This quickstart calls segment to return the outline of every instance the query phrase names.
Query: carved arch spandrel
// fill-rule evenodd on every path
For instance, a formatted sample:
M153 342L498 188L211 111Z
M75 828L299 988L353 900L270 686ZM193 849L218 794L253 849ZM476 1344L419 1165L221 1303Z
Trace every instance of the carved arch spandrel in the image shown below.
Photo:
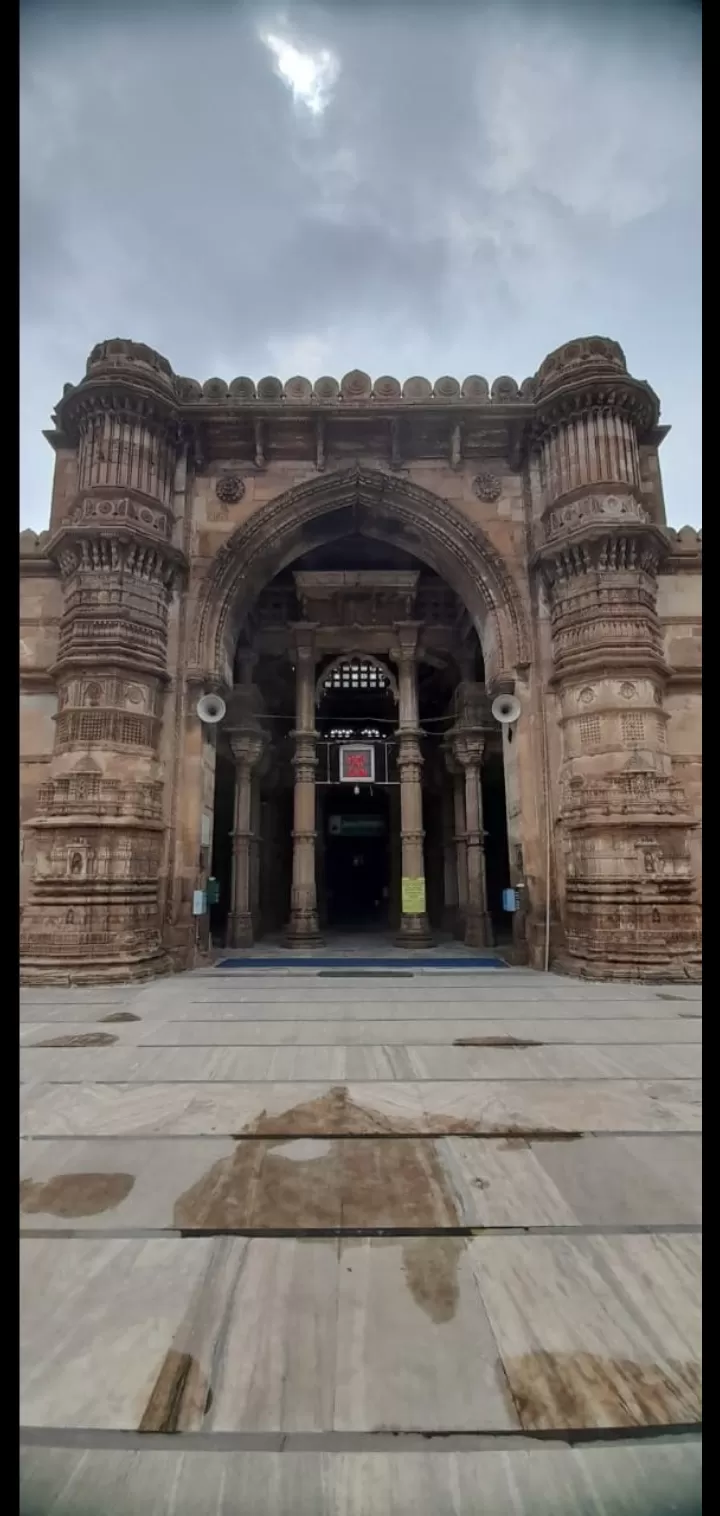
M519 591L503 559L482 530L445 499L417 485L376 470L349 469L303 483L278 496L243 523L220 548L199 591L193 629L192 666L219 681L227 680L241 623L263 587L304 550L345 533L333 528L332 517L349 507L354 513L353 530L404 546L432 568L454 589L471 614L482 645L488 683L530 662L528 630Z

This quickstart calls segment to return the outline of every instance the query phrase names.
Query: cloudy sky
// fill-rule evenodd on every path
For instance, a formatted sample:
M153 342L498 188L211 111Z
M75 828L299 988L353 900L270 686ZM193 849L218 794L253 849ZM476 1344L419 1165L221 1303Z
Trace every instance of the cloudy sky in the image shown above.
M356 366L378 374L532 374L547 351L577 335L599 333L621 341L632 372L654 384L673 430L662 451L669 521L700 524L700 8L681 0L522 5L521 0L353 0L318 3L124 3L96 0L23 0L21 38L22 526L46 527L53 455L41 435L66 381L78 382L94 342L117 335L145 341L167 355L176 371L196 378L341 373Z

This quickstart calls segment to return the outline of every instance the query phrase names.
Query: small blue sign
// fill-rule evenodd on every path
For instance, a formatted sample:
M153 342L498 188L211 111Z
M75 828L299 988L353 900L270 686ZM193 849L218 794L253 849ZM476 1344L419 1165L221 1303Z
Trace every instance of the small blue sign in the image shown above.
M508 913L513 913L517 911L518 905L518 899L516 890L512 888L508 888L503 890L502 898L503 910Z

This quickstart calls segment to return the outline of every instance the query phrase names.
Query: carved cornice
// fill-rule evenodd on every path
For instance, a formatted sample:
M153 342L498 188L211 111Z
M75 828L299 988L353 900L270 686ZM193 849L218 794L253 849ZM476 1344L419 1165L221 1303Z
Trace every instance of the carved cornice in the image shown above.
M659 413L659 400L649 385L627 376L620 384L599 375L592 382L572 383L553 393L537 408L532 428L532 442L536 446L555 429L569 422L579 420L598 412L607 416L621 415L631 422L639 436L644 438L656 424Z
M63 579L67 580L79 572L135 576L144 582L154 582L169 595L181 584L187 571L186 559L181 551L165 540L159 542L156 534L151 535L142 522L135 526L118 519L98 517L90 520L64 521L47 544L47 555L58 565ZM125 505L131 502L122 499L114 504Z
M579 508L589 505L588 511L579 509L573 523L563 530L559 528L543 541L531 558L531 566L538 571L551 594L556 585L573 580L589 573L610 574L621 572L643 573L655 578L669 548L666 533L647 519L641 508L628 497L621 497L631 502L625 516L595 508L602 503L597 497L588 497L586 501L572 502ZM571 510L571 506L565 506L558 516Z

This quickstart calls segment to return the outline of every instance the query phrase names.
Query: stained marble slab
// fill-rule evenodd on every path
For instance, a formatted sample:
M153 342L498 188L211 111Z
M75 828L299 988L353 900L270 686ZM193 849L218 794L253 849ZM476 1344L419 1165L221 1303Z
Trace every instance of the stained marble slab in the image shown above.
M211 1265L218 1243L201 1239L183 1245L172 1239L65 1241L23 1239L20 1246L21 1424L27 1426L138 1428L150 1402L162 1365ZM247 1244L237 1240L238 1258Z
M468 1245L468 1252L501 1355L513 1399L525 1430L596 1427L600 1428L697 1423L700 1419L701 1296L701 1243L698 1237L678 1235L638 1235L597 1238L547 1237L475 1238Z
M21 1424L157 1431L289 1432L391 1428L510 1429L519 1424L506 1392L497 1352L462 1239L428 1238L350 1243L283 1238L117 1242L30 1240L21 1243Z
M342 1240L339 1259L338 1344L334 1422L337 1430L429 1430L509 1429L518 1426L517 1414L507 1394L495 1342L475 1287L465 1239L428 1236L419 1238Z
M354 1047L127 1047L104 1046L114 1040L109 1030L42 1040L53 1043L72 1041L72 1046L38 1046L20 1050L20 1079L54 1083L109 1083L302 1081L435 1080L621 1079L628 1077L651 1079L700 1077L703 1070L701 1045L685 1046L624 1047L616 1055L606 1048L576 1047L524 1049L520 1046L455 1048L378 1046ZM86 1045L92 1038L103 1039L103 1046Z
M215 1020L210 1007L200 1008L206 1019L180 1022L147 1017L121 1021L102 1016L93 1025L83 1021L31 1022L20 1025L20 1045L33 1048L48 1040L85 1037L100 1034L113 1037L115 1046L190 1047L346 1047L381 1046L426 1048L439 1046L453 1048L456 1042L472 1044L474 1040L513 1038L537 1043L542 1047L589 1045L608 1049L612 1057L624 1059L623 1047L657 1045L668 1051L678 1045L701 1046L702 1022L693 1016L650 1019L532 1019L514 1018L510 1028L506 1019L485 1016L483 1006L468 1006L463 1017L417 1020L390 1020L378 1015L375 1019L311 1020Z
M700 1081L606 1081L503 1081L327 1084L230 1084L218 1081L201 1084L87 1084L22 1086L20 1094L21 1134L30 1137L153 1134L202 1135L356 1135L378 1133L419 1135L508 1133L522 1136L535 1131L693 1131L701 1129Z
M702 1447L699 1437L597 1447L548 1447L446 1451L436 1446L430 1451L299 1452L143 1450L24 1447L20 1459L20 1516L38 1516L52 1509L54 1516L79 1516L106 1510L114 1516L254 1516L442 1516L609 1516L656 1516L664 1510L691 1514L701 1509Z
M701 1022L693 1018L621 1019L514 1019L510 1029L506 1020L486 1016L482 1005L466 1008L461 1018L444 1016L436 1020L390 1020L379 1016L374 1019L283 1021L263 1017L256 1021L202 1019L180 1023L156 1020L106 1028L118 1035L119 1041L159 1046L210 1045L237 1045L358 1046L362 1045L405 1046L453 1045L456 1039L514 1036L522 1040L536 1040L543 1046L559 1044L625 1045L630 1044L700 1044L702 1036ZM35 1029L23 1028L23 1042L35 1040ZM62 1028L70 1032L87 1030L81 1023Z
M701 1137L590 1137L566 1142L471 1138L300 1138L233 1141L230 1137L182 1137L148 1140L119 1137L79 1141L26 1139L20 1143L21 1223L23 1231L170 1229L259 1230L390 1228L637 1226L699 1225L702 1212Z

